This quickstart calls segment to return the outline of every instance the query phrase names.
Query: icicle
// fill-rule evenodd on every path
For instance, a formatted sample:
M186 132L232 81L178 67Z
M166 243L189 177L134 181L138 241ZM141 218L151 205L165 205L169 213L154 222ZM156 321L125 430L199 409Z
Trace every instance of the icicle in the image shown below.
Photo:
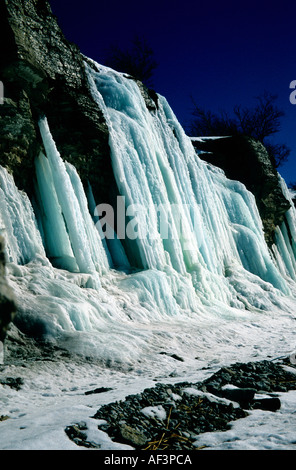
M47 254L50 258L55 266L74 272L79 271L72 249L63 214L56 193L55 186L49 161L42 152L35 161L37 182L36 189L39 206L40 217L42 225Z
M80 272L92 274L90 287L98 288L101 285L98 273L108 266L107 258L100 240L96 235L93 222L88 213L86 198L79 178L75 170L70 166L65 164L62 160L50 132L46 118L43 118L39 123L41 133L49 165L47 170L51 169L48 178L52 180L56 197L52 196L49 202L49 207L54 201L54 205L51 210L60 221L61 213L65 221L66 233L63 228L63 236L62 245L67 246L69 239L74 257Z
M4 236L6 244L7 261L19 264L25 264L31 261L37 256L45 256L42 240L37 225L34 212L29 199L25 193L18 190L15 184L13 177L2 167L0 167L0 233Z

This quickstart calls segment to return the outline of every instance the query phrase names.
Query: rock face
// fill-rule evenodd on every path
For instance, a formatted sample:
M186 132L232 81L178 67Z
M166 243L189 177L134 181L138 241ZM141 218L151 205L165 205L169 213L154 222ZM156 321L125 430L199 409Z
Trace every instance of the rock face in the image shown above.
M84 59L77 46L66 40L50 7L48 0L3 0L0 5L0 27L5 39L5 47L0 49L0 79L4 84L5 103L0 106L0 163L13 173L17 186L31 195L34 160L42 148L42 144L38 127L38 120L42 115L46 115L55 141L63 158L75 165L84 184L91 183L96 202L112 203L117 192L112 169L108 139L108 129L103 115L92 98L89 88L84 65ZM272 165L265 149L259 142L243 137L234 137L193 143L199 150L203 150L201 157L223 169L229 178L241 181L255 195L264 226L267 243L271 246L275 227L281 223L289 206L280 189L276 172ZM148 108L153 111L157 108L157 94L137 82Z
M2 0L0 7L0 27L6 39L5 47L0 49L0 80L4 83L5 103L0 108L0 164L13 172L17 186L30 194L32 186L31 182L34 160L42 147L38 126L38 121L41 116L46 115L54 139L63 158L75 166L84 184L90 182L97 203L112 203L117 191L112 169L108 142L109 136L108 129L103 115L93 100L89 87L84 64L85 60L92 64L80 52L76 45L66 40L51 9L48 0ZM148 108L154 110L157 106L157 94L137 81Z
M42 115L46 115L53 135L63 158L75 165L83 181L91 180L96 197L106 199L113 176L109 157L108 132L104 118L93 101L89 89L82 56L76 46L65 39L51 10L47 0L33 1L17 0L1 1L0 14L0 26L6 40L6 47L0 50L0 77L4 84L5 104L0 108L1 152L0 163L13 172L18 187L25 190L30 194L32 168L34 164L34 159L41 148L41 140L39 135L38 120Z
M248 190L254 194L263 223L266 240L269 246L273 243L274 228L283 222L286 211L290 208L290 204L283 195L278 179L277 172L272 163L265 148L260 142L245 136L234 136L216 139L193 140L193 144L197 150L202 151L199 157L223 169L228 178L244 183Z
M10 323L13 319L16 311L16 306L13 293L11 289L7 283L5 276L5 263L4 246L4 242L3 237L0 237L0 341L3 342L6 336L6 333Z

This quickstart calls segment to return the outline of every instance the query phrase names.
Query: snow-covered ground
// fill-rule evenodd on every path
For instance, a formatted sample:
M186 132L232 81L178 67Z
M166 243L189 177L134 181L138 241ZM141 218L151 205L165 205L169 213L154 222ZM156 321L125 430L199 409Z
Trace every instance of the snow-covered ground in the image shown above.
M211 324L173 323L154 324L154 330L149 326L150 343L149 348L135 364L119 364L115 367L104 365L95 359L71 356L62 358L58 353L56 357L17 359L13 363L1 366L0 381L8 377L22 377L24 382L21 389L17 391L6 385L0 385L0 397L1 409L0 414L10 418L0 422L0 450L80 450L85 448L79 447L68 438L65 432L65 427L82 421L88 426L88 440L100 445L101 450L132 450L132 447L112 442L106 434L97 428L97 421L92 417L101 405L123 399L128 395L140 392L158 382L166 383L191 382L203 380L211 375L223 365L251 360L271 359L291 354L295 349L294 326L294 315L278 315L274 312L255 316L250 316L248 320L217 320ZM296 449L296 391L280 394L282 405L280 410L276 412L253 410L248 417L234 422L230 431L201 434L196 441L196 446L207 446L206 449L291 450ZM107 387L113 390L98 394L84 394L99 387ZM160 351L173 352L183 358L184 362L176 360L169 355L159 354Z

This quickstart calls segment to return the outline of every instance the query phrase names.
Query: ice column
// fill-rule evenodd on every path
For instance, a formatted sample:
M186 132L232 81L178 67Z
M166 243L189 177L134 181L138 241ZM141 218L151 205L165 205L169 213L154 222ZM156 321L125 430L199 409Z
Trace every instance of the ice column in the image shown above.
M34 212L28 197L23 191L19 191L14 182L13 176L8 173L6 169L0 166L0 232L5 238L7 261L19 264L25 264L31 261L39 255L45 256L41 235L38 229Z
M95 232L94 224L88 211L86 199L80 179L72 166L64 163L57 149L49 129L47 119L43 118L39 123L41 133L45 150L49 165L47 169L50 173L45 172L44 175L49 174L49 181L52 177L52 191L55 195L48 202L47 207L52 204L50 209L53 214L53 220L57 220L61 221L61 213L65 223L64 227L60 224L62 240L61 244L65 247L67 253L69 254L69 241L79 272L92 274L93 287L100 287L99 273L108 268L108 260L100 239ZM42 178L41 187L44 182Z

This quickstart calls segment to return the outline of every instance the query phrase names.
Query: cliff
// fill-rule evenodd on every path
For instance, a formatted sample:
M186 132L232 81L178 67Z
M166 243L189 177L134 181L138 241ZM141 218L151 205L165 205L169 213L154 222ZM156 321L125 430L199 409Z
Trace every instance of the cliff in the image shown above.
M6 39L5 46L0 52L0 79L4 82L5 102L0 108L0 164L13 172L16 183L20 189L24 189L30 194L32 188L31 179L35 158L42 146L37 122L41 115L46 115L55 141L64 159L75 165L84 184L89 181L92 185L96 201L111 202L117 190L112 171L108 141L108 131L104 117L92 98L87 80L84 64L84 59L77 46L66 40L51 9L48 1L4 0L0 6L0 26ZM272 165L265 149L260 143L244 137L234 137L224 139L195 141L194 145L203 152L200 157L215 165L221 167L229 178L241 181L255 196L264 225L266 239L271 245L275 227L281 223L289 205L288 201L284 198L278 183L276 172ZM148 108L152 111L157 105L156 94L146 89L142 84L138 83Z
M92 68L92 62L82 56L77 46L67 41L60 29L47 0L3 0L0 6L0 27L5 39L5 46L0 51L0 80L4 82L5 102L0 107L0 164L13 174L17 187L25 191L34 203L35 160L43 148L38 122L42 116L46 116L53 139L62 159L74 165L84 186L91 183L96 203L111 203L118 193L117 182L124 182L124 194L130 194L132 185L139 185L132 201L136 202L143 197L143 208L151 200L172 202L179 199L177 192L178 185L183 184L182 196L194 179L190 199L182 201L202 208L206 214L204 218L205 224L216 217L215 223L226 226L230 220L217 212L207 218L211 192L199 191L203 183L195 163L195 153L189 144L191 174L185 166L185 159L181 150L187 148L187 139L179 123L172 124L175 118L164 99L138 82L135 88L132 77L116 76L109 88L114 91L110 99L118 98L123 109L127 105L123 90L128 92L134 107L141 111L130 119L128 112L123 112L125 129L134 120L128 135L122 136L120 124L117 130L111 125L117 144L119 167L117 177L114 176L111 160L112 151L109 145L109 132L105 118L107 105L104 113L93 97L85 67L86 60ZM225 139L195 141L193 145L204 152L199 156L217 166L223 168L228 178L242 181L255 196L264 226L266 240L271 247L276 227L281 224L290 205L281 191L276 172L273 168L264 147L249 139L233 137ZM200 287L200 281L207 278L200 275L198 262L192 262L203 242L199 262L202 258L204 269L219 263L220 255L211 260L211 255L215 250L224 252L223 240L216 239L210 224L204 239L194 240L194 251L192 259L177 240L174 246L159 244L159 251L153 246L131 243L127 257L131 262L134 253L143 252L140 265L131 263L132 267L162 269L170 254L172 266L180 273L190 272L194 282L194 288L202 295L203 289L213 289L208 285ZM239 242L243 253L247 241L253 240L247 228L241 224L243 229L235 231L237 238L229 243L229 247ZM135 158L127 170L121 153L124 144L127 153L131 149L130 140L134 146L128 157L132 158L139 151L141 158ZM251 263L243 257L239 261L253 273L257 274L255 263ZM151 114L160 109L157 126L153 127L150 121ZM171 186L174 176L172 169L182 169L182 176ZM274 278L273 273L264 278L270 264L262 270L264 280L268 282ZM165 159L165 169L159 161L155 162L155 154ZM92 69L98 81L105 73ZM210 178L204 170L204 184L207 189ZM6 321L0 325L1 337L5 335ZM223 278L220 288L223 296L225 287ZM165 284L160 299L167 295ZM159 278L154 278L155 286L159 285ZM153 140L155 129L160 133ZM217 273L224 272L225 265L221 271L217 266ZM176 149L176 162L172 159ZM193 269L197 270L196 276L191 273ZM137 106L144 99L145 105ZM113 109L119 111L113 102ZM234 235L230 229L229 237ZM146 140L148 133L151 138Z

